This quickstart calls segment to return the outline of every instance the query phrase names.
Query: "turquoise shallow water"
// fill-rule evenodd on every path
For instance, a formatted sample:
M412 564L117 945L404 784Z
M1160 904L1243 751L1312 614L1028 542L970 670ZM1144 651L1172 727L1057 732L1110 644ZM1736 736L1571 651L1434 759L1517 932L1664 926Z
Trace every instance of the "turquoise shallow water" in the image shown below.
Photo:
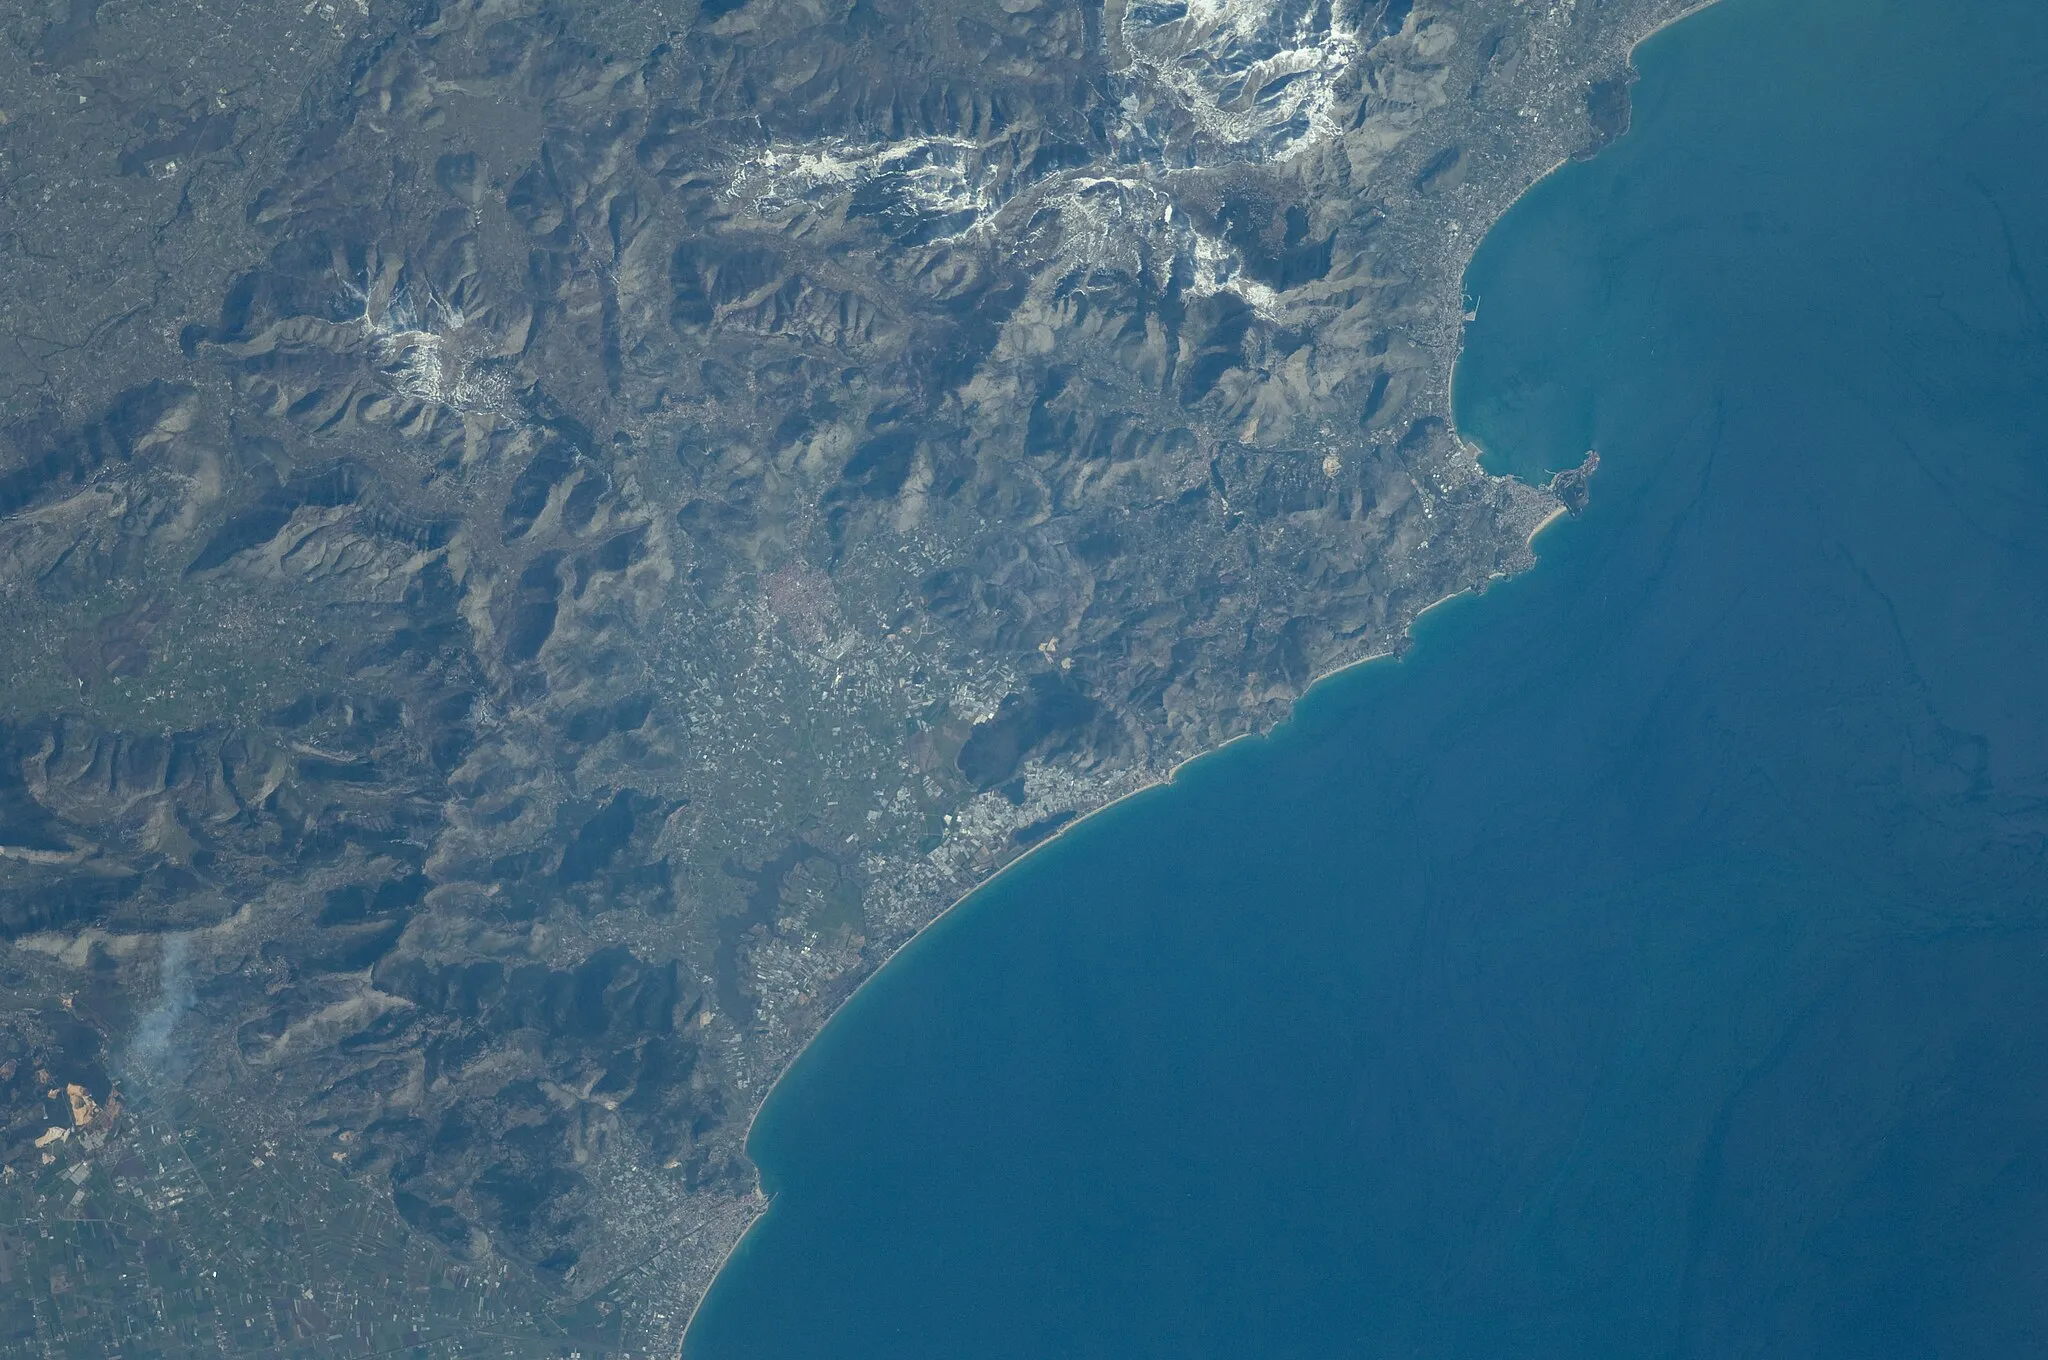
M707 1300L688 1344L692 1360L1406 1356L2007 1356L2048 1353L2048 326L2048 8L2030 0L1729 0L1644 46L1633 134L1538 186L1490 236L1467 278L1480 309L1459 374L1460 423L1500 467L1530 475L1603 451L1590 512L1544 536L1537 570L1427 616L1406 661L1362 667L1318 688L1272 739L1237 745L1056 841L929 932L834 1022L772 1099L751 1143L776 1200Z

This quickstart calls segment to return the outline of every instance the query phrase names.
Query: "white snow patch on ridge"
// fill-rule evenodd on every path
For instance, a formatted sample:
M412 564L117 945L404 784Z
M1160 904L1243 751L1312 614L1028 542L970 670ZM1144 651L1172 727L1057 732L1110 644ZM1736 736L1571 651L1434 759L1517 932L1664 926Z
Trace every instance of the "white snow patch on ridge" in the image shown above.
M1363 34L1321 7L1290 0L1148 0L1125 10L1121 33L1139 78L1172 98L1202 135L1251 159L1284 161L1343 131L1337 116L1337 80L1366 47Z
M741 203L761 217L775 216L795 207L822 208L847 195L871 190L877 207L927 219L958 218L948 237L963 233L1002 203L1000 154L1007 142L988 147L967 139L932 136L862 148L838 137L807 145L772 145L738 165L722 197Z

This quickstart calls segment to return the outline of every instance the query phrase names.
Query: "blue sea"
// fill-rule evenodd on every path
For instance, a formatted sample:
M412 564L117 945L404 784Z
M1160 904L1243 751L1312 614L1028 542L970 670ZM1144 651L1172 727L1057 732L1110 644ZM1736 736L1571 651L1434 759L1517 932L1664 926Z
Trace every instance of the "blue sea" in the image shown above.
M771 1099L751 1142L775 1203L723 1273L688 1339L690 1360L1161 1360L1368 1357L2011 1357L2048 1354L2048 4L2035 0L1728 0L1643 45L1632 132L1540 184L1492 231L1466 277L1477 308L1458 375L1459 423L1497 469L1532 478L1602 452L1588 513L1545 532L1536 569L1427 615L1406 658L1359 667L1318 687L1271 738L1237 744L1058 839L927 933L836 1019Z

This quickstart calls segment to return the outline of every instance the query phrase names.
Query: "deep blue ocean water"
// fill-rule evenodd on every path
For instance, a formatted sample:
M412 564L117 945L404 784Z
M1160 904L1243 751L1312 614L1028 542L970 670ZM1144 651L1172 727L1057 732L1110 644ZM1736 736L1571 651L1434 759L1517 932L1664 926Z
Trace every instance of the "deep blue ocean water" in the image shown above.
M1428 615L1406 660L1361 667L1318 688L1273 738L1235 745L1035 854L921 939L837 1018L775 1094L751 1142L776 1202L718 1282L690 1337L691 1360L996 1360L1396 1356L2007 1357L2048 1353L2048 243L2048 6L2037 0L1730 0L1643 46L1633 133L1539 185L1490 235L1466 281L1479 307L1458 376L1459 422L1497 467L1532 476L1602 451L1589 513L1544 535L1536 570Z

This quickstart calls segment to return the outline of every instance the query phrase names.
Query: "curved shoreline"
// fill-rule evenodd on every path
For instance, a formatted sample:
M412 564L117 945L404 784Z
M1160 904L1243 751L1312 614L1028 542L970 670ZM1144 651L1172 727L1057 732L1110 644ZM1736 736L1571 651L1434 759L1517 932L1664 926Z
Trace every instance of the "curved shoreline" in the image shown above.
M741 1145L750 1145L759 1119L783 1083L831 1027L928 932L957 913L975 897L1071 833L1137 797L1171 786L1185 768L1254 739L1266 740L1294 721L1300 706L1312 692L1334 678L1376 662L1401 659L1402 650L1393 645L1311 675L1285 717L1268 729L1246 732L1175 762L1161 775L1148 779L1084 814L1075 817L965 891L898 943L830 1012L814 1032L792 1053L753 1107ZM678 1337L675 1356L682 1360L695 1321L720 1278L773 1207L776 1196L762 1188L756 1162L755 1215L721 1255L689 1311ZM1524 198L1562 169L1583 159L1569 154L1555 161L1515 194L1472 240L1458 271L1459 286L1477 248ZM1447 371L1442 406L1452 437L1470 453L1481 475L1492 477L1480 463L1483 448L1460 433L1455 416L1455 378L1463 350L1461 323L1459 343ZM1625 66L1634 68L1636 52L1649 40L1713 7L1720 0L1698 0L1630 41L1621 54ZM1447 603L1477 593L1478 587L1463 587L1414 610L1393 636L1411 640L1416 623L1425 615ZM1523 544L1531 550L1543 532L1571 512L1559 502L1529 529ZM1523 575L1539 563L1533 559L1517 571L1497 573L1491 580Z

